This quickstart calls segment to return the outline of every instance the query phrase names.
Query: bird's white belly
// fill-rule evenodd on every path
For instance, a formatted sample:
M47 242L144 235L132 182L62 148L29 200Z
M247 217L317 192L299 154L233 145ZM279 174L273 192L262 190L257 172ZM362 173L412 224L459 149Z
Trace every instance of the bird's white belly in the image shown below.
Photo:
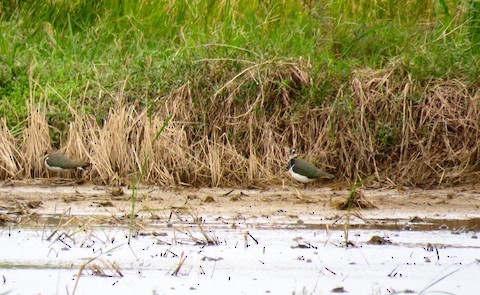
M48 169L55 172L64 172L69 170L67 169L65 169L57 167L47 166Z
M312 181L315 179L310 179L305 176L298 174L293 171L293 167L292 167L288 170L290 174L295 180L296 180L303 183L307 183Z
M65 169L58 167L48 165L47 161L45 159L45 164L48 169L55 172L64 172L69 170L70 169Z

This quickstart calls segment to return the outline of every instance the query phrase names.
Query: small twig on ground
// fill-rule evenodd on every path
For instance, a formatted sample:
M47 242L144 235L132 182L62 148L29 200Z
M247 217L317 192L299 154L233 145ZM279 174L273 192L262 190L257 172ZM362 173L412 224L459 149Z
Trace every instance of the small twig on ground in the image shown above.
M182 251L179 262L175 269L172 273L171 275L176 276L178 276L178 274L184 263L187 257L186 254L185 256L183 251Z

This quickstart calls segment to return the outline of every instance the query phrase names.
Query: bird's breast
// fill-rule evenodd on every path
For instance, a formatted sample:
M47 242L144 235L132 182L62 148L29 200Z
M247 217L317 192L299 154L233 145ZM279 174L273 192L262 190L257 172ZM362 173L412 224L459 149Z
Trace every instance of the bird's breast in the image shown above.
M293 166L291 166L288 171L289 171L289 174L296 180L303 183L307 183L312 181L315 179L311 179L307 177L300 174L294 172L293 170Z

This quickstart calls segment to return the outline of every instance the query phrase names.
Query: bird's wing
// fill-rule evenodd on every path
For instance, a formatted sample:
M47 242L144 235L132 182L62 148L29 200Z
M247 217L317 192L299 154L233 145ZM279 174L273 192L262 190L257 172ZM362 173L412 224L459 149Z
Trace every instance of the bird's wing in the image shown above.
M295 159L297 163L294 167L294 172L307 176L307 177L312 179L317 178L334 178L334 176L317 168L316 166L303 159L299 158Z
M49 166L60 167L64 168L65 169L72 169L78 167L83 167L88 165L88 163L83 161L78 161L72 160L65 156L61 154L56 154L47 158L47 163Z

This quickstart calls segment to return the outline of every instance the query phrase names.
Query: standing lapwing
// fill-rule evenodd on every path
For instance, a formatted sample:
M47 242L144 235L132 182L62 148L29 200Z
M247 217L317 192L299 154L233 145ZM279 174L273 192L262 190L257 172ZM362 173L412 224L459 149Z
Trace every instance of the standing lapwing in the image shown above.
M333 179L334 175L328 173L321 170L314 165L307 161L303 159L299 158L294 149L291 149L291 154L288 166L288 171L293 178L298 181L304 183L304 188L306 189L308 183L320 178Z
M66 172L70 170L77 169L82 169L90 165L87 161L79 161L73 160L62 154L55 152L56 153L51 153L46 156L44 161L45 165L49 170L57 172Z

